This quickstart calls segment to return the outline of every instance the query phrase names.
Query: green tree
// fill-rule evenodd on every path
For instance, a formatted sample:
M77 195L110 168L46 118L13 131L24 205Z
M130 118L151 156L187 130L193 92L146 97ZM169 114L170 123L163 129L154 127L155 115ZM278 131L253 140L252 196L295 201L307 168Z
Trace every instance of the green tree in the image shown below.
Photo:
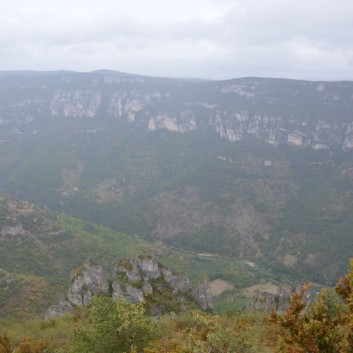
M323 289L312 305L308 309L304 298L305 292L309 289L310 285L305 285L299 294L292 294L289 306L284 314L273 312L270 320L282 329L278 351L288 353L353 353L353 261L351 261L351 270L349 274L339 279L336 285L335 290L339 297L340 301L329 295L328 289Z
M143 304L130 304L126 302L105 297L94 297L90 306L91 313L91 325L86 327L82 327L76 332L73 353L118 353L129 352L134 350L141 351L153 337L154 330L154 326L150 319L145 315Z

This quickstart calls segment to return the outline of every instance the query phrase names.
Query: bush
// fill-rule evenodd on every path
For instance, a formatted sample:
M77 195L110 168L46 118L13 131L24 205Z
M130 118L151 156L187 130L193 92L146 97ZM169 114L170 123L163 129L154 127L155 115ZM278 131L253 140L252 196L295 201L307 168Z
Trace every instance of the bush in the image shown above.
M118 353L129 352L135 349L140 352L149 342L152 338L154 331L154 326L150 319L145 314L143 304L131 304L122 301L104 297L93 297L90 308L92 325L88 327L83 327L78 330L75 337L74 348L71 353L87 353L91 352L98 353Z

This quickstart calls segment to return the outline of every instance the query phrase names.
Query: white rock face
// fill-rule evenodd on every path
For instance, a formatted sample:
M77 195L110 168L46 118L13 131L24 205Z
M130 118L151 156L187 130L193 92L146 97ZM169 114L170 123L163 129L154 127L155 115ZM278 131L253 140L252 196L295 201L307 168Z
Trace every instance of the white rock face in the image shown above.
M131 112L128 113L128 119L127 117L128 121L128 122L133 123L135 120L135 114Z
M174 132L182 133L186 133L195 130L197 127L197 122L195 114L190 110L185 110L181 112L179 119L175 116L171 116L165 113L160 113L156 116L149 119L147 127L149 131L155 131L159 129L163 129Z
M110 103L108 109L108 113L112 114L114 117L118 118L122 116L124 112L124 106L123 101L126 97L126 93L116 92L114 92L110 99Z
M152 131L156 131L157 127L154 119L152 118L151 117L148 123L148 130Z
M288 134L288 144L296 146L303 146L303 137L301 132L298 131L294 131Z
M186 99L173 89L164 90L164 86L141 84L145 80L136 76L105 74L100 77L93 77L86 86L78 86L74 76L68 75L61 77L60 89L57 89L51 98L39 96L17 100L10 104L24 112L32 109L28 114L21 113L20 124L14 125L10 131L14 137L23 138L26 134L20 125L32 125L36 120L36 112L48 114L55 117L92 118L103 116L118 118L139 126L150 131L165 130L177 133L186 133L208 127L222 138L232 142L236 142L250 135L275 146L286 144L290 146L317 149L337 149L348 150L353 148L352 124L349 114L349 105L353 96L349 93L347 106L347 96L341 86L322 82L302 84L313 93L313 104L318 104L320 109L316 110L310 104L306 112L305 107L301 107L303 116L298 116L296 108L301 102L302 92L299 84L289 94L284 90L284 99L290 99L288 112L278 104L285 104L281 95L277 96L278 90L272 90L272 83L256 79L246 79L239 81L232 81L215 84L205 95L190 95ZM8 125L9 117L0 115L0 125ZM50 87L44 83L40 88L48 95ZM325 110L327 106L334 116L330 117ZM180 83L180 87L187 87L186 83ZM38 130L32 130L34 135ZM342 110L344 116L340 116Z
M162 271L165 281L173 288L173 292L175 293L182 292L186 292L192 289L192 285L189 278L185 275L179 274L181 275L175 275L168 269L162 269Z
M145 79L131 76L125 76L105 75L103 81L92 81L91 89L81 90L60 89L56 91L49 104L49 113L53 116L93 118L99 114L104 114L125 120L131 124L140 123L150 131L165 130L177 133L188 133L204 126L204 121L208 121L209 128L214 131L222 138L232 142L236 142L248 136L254 136L260 140L276 146L283 144L296 147L309 147L315 149L326 149L339 148L346 150L353 148L352 123L346 121L339 124L310 114L302 119L268 112L266 107L263 112L254 110L243 105L239 109L232 104L232 99L249 102L246 104L257 104L257 99L261 99L269 106L275 106L278 100L276 96L268 95L270 91L257 79L247 79L241 83L237 82L221 83L215 88L217 92L227 96L224 102L205 97L198 97L198 101L193 101L191 96L187 101L178 102L178 109L168 107L169 102L173 102L175 98L174 93L169 92L140 89L140 85ZM345 98L340 92L329 92L330 84L321 82L313 85L313 91L329 106L336 105ZM19 102L19 106L34 105L43 106L47 103L39 97L34 100ZM116 89L107 93L97 89L104 83ZM73 78L69 76L63 80L69 88L72 83ZM11 130L16 136L23 135L22 131L16 127ZM23 124L31 124L33 120L32 115L24 119ZM122 83L129 83L130 88L116 86ZM293 93L293 97L298 96L298 90ZM5 120L1 117L0 124L4 124ZM139 83L135 88L132 83ZM186 85L180 82L180 87Z
M178 126L178 132L179 132L183 133L192 131L196 129L197 127L197 122L196 117L193 111L189 109L190 110L185 110L181 112L179 121L180 121L179 125Z
M342 149L344 150L348 150L353 148L353 123L348 124L348 125L344 134L344 137L342 145Z
M137 99L132 99L132 100L127 102L125 105L125 110L131 112L137 112L142 110L143 109L143 105L142 102Z
M220 137L228 140L233 142L241 140L243 137L243 130L241 124L237 126L233 121L225 120L223 115L221 111L217 111L215 120L211 123L211 124L213 128L220 136ZM240 120L242 120L244 116L240 115Z
M158 114L155 120L155 124L158 128L176 132L178 131L178 126L175 117L169 117L168 115L164 113L159 113L161 114Z
M333 123L329 123L320 119L316 124L315 129L311 135L311 140L310 147L316 150L323 149L329 149L331 145L335 145L342 146L342 137L344 134L344 129L343 127Z
M198 286L193 290L193 296L204 310L209 310L213 308L212 301L212 293L210 284L206 281L204 281Z
M244 111L244 112L233 113L230 117L227 117L227 112L218 111L216 113L215 118L210 120L210 125L220 136L220 137L228 140L234 142L241 140L246 135L252 135L266 142L274 145L278 145L280 138L280 133L282 129L281 124L281 119L267 116L258 115L250 116L248 112Z
M160 268L156 260L152 257L145 257L141 258L137 258L137 263L140 268L142 272L147 278L152 279L158 278L162 275L161 274Z
M137 288L130 285L131 284L126 284L125 289L125 298L130 302L135 304L140 303L141 303L144 298L144 294L143 291Z
M50 102L50 111L51 115L55 116L74 117L87 117L91 118L97 115L97 114L102 102L102 95L100 92L90 91L84 91L80 90L74 91L67 91L57 90Z
M121 298L126 300L122 286L121 286L119 281L114 281L112 284L113 294L112 292L112 297L115 298Z
M105 294L108 292L109 288L108 274L106 273L100 265L96 265L93 261L89 259L84 262L83 267L79 271L74 277L71 285L69 289L67 294L67 298L69 302L75 305L88 305L90 302L93 295L100 294Z
M153 293L153 288L149 282L145 278L144 283L142 288L144 295L147 295Z

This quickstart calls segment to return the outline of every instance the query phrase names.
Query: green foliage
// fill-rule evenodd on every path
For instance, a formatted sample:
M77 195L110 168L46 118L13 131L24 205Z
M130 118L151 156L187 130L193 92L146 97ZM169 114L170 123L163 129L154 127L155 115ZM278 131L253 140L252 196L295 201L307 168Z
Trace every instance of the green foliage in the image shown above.
M0 289L0 316L5 317L12 316L26 318L43 315L45 310L52 304L59 301L65 294L70 283L70 273L73 269L78 268L87 257L97 260L108 270L118 257L136 255L148 247L146 243L97 225L45 210L23 202L15 201L9 198L1 197L0 206L0 214L4 214L8 226L13 226L11 222L20 220L24 234L0 238L0 267L14 274L14 281L7 283L1 280Z
M240 263L233 258L220 256L216 254L195 254L192 250L188 252L180 249L171 249L160 243L147 243L138 238L134 238L112 231L107 228L50 211L22 202L3 197L0 203L6 221L13 219L21 219L23 229L28 235L20 239L13 237L4 238L0 239L0 268L4 268L14 274L16 280L8 284L4 281L0 285L0 316L8 317L26 318L43 315L45 311L50 305L58 302L65 294L70 283L70 273L81 265L84 260L89 257L98 262L107 270L111 270L111 266L120 258L131 257L142 253L147 254L152 252L158 254L159 260L174 271L185 273L195 282L205 279L224 279L234 286L238 292L233 298L238 298L242 288L258 283L263 278L273 278L273 274L260 268L253 268ZM166 299L169 294L156 288L155 303L163 313L171 310L176 312L180 311L180 303L174 302L173 298ZM222 297L220 301L216 301L216 310L226 311L237 305L238 299L229 301L227 297ZM213 234L222 232L221 228L211 227L205 229L209 235L210 244L215 246ZM131 270L131 264L127 261L120 263ZM144 283L135 283L139 287ZM223 305L222 301L227 302L227 306ZM16 273L25 275L17 277ZM199 239L201 245L202 236ZM121 278L124 282L127 278ZM201 250L211 249L208 247Z
M5 331L0 337L0 353L45 353L48 343L42 340L33 343L29 337L25 337L16 345L9 337Z
M72 353L108 353L129 352L133 347L139 351L146 346L153 336L154 330L154 326L151 321L144 313L143 304L130 304L119 300L117 301L110 298L100 297L102 298L94 297L90 306L92 324L88 327L81 327L77 332L75 336L74 347Z
M31 342L44 341L48 342L46 352L54 353L71 352L75 353L124 352L169 353L191 352L204 353L208 352L221 353L241 353L270 352L272 333L266 322L267 318L258 314L222 317L197 311L191 311L178 315L174 313L163 316L153 321L144 314L143 304L135 305L102 297L93 299L91 307L83 310L74 316L47 320L36 320L17 322L0 322L0 331L5 325L9 332L8 336L11 343L20 343L26 336L31 338Z
M320 295L309 308L306 309L307 305L304 299L305 292L309 289L309 285L305 285L299 294L292 293L289 307L283 315L274 312L271 317L271 321L283 329L279 342L278 352L289 353L351 353L353 350L353 324L352 320L353 308L353 293L352 289L353 277L353 261L351 261L351 273L339 279L335 289L337 294L343 299L345 306L331 294L329 296L326 289L322 290Z
M0 317L13 317L27 319L35 317L43 313L43 308L47 307L50 305L52 298L56 298L55 289L50 287L46 281L39 277L33 276L17 275L11 283L7 284L4 283L0 288Z
M69 316L46 319L15 320L5 319L0 320L0 333L6 332L11 341L15 346L26 337L30 338L32 342L36 342L43 341L48 343L46 350L47 353L51 353L68 352L71 348L75 328L78 322L86 322L85 314L80 312L77 316Z
M220 353L228 352L231 353L252 353L259 352L260 348L260 340L263 338L261 330L245 316L226 318L198 312L191 312L183 315L177 318L165 318L159 323L161 328L161 334L159 338L153 342L152 347L145 352L150 353L177 353L181 352L190 353L194 352L203 353L209 352ZM271 352L263 340L261 346L261 352Z
M320 296L313 304L307 313L302 312L306 306L303 296L307 287L305 287L299 295L293 294L291 298L291 305L287 310L286 314L282 317L277 314L273 314L273 321L277 323L287 330L282 340L279 351L282 352L301 352L306 353L310 352L317 353L330 353L341 352L341 343L343 335L340 331L340 326L339 315L330 313L326 300L326 290L322 291Z
M229 232L223 228L210 224L201 228L195 232L180 233L170 238L165 239L167 244L173 246L183 249L204 252L214 252L215 250L219 254L226 255L232 257L238 257L239 253L240 245L239 235Z

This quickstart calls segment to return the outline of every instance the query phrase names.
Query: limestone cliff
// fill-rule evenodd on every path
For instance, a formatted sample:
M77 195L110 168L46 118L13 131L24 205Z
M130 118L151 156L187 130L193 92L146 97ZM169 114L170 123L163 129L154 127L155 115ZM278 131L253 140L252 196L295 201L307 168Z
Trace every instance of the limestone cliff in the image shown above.
M68 301L75 305L88 305L90 302L93 295L104 295L108 294L109 288L108 274L104 271L102 267L96 264L90 259L89 259L84 262L82 267L75 272L72 279L72 283L68 290L67 297Z
M39 80L16 76L16 80L9 75L0 78L0 105L2 109L0 116L0 125L8 129L9 133L20 140L38 133L38 120L54 118L89 119L97 120L103 117L122 120L140 127L148 131L166 130L178 133L187 133L195 130L212 131L228 141L238 141L247 136L253 136L263 141L276 146L284 144L295 147L308 147L314 149L334 149L349 150L353 148L353 84L349 82L316 82L274 79L245 78L216 82L189 82L180 80L147 78L116 73L106 74L97 73L72 73L43 76ZM8 98L6 93L10 88L12 93Z

